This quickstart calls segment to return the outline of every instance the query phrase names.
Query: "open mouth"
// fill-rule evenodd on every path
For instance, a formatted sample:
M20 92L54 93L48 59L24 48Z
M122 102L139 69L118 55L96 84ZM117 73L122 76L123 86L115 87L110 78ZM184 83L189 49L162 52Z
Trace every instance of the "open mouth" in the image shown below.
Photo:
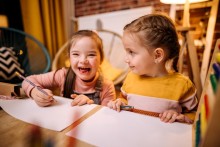
M82 73L87 73L92 69L90 68L84 68L80 67L78 68L81 74Z

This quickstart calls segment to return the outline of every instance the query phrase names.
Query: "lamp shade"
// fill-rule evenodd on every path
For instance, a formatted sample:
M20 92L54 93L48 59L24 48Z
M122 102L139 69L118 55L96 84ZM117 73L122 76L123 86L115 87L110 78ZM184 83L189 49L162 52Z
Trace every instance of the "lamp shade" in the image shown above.
M186 0L160 0L160 2L167 4L185 4L186 2ZM190 4L191 3L195 3L209 1L207 0L188 0Z

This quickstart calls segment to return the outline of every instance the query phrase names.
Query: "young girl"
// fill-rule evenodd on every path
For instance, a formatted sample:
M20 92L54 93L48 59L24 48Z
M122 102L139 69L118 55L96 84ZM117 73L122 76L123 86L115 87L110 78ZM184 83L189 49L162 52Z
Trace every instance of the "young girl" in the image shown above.
M102 76L99 69L104 57L102 42L100 38L95 32L88 30L82 30L75 33L72 38L68 52L70 60L70 69L63 68L58 70L43 74L38 75L34 75L27 77L27 78L48 93L48 96L44 94L25 81L23 81L22 86L28 96L33 98L34 101L40 106L47 106L51 105L54 101L52 91L48 89L56 88L60 88L60 95L67 98L73 98L72 106L79 105L95 103L96 104L106 105L111 100L115 98L115 91L114 87L113 82L106 79Z
M120 111L120 106L128 104L133 106L138 109L160 113L159 118L164 122L172 122L177 121L189 123L192 123L194 114L190 114L190 111L194 110L197 106L196 89L190 79L178 73L177 65L180 47L175 27L171 20L163 14L151 14L149 15L143 16L131 22L124 27L123 40L124 47L126 51L126 61L131 70L128 74L121 89L121 93L119 98L108 103L108 107Z

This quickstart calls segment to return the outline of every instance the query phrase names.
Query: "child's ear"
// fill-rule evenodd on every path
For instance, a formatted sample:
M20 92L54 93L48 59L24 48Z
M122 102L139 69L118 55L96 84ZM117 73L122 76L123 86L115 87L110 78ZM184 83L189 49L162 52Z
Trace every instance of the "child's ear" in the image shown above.
M160 63L164 58L165 54L163 49L161 48L156 48L154 51L154 59L155 63Z

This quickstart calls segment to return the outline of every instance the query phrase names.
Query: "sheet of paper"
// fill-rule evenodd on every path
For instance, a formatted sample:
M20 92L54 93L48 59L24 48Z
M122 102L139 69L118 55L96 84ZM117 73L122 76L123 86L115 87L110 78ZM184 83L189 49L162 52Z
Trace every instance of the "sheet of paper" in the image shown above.
M57 102L53 105L48 107L39 107L33 100L29 98L25 99L5 100L0 100L0 105L4 111L11 115L12 116L23 121L45 128L57 131L61 131L70 125L92 109L98 105L92 104L93 105L76 106L72 107L70 104L72 100L70 99L65 98L56 96L54 96Z
M113 147L144 147L142 146L149 147L177 147L175 146L182 147L192 147L192 125L183 124L179 123L166 123L162 122L157 118L143 115L130 112L122 111L119 113L106 107L103 107L97 112L77 126L70 131L65 134L68 136L70 136L86 142L92 145L98 146Z

